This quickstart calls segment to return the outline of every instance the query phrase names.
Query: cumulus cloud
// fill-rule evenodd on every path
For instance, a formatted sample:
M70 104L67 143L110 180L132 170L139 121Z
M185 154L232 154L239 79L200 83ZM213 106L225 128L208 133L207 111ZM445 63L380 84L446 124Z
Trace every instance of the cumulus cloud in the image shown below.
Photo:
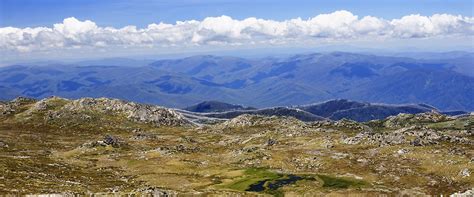
M20 52L41 51L81 48L101 49L111 47L137 48L144 47L168 47L175 46L184 47L222 45L266 45L297 43L302 43L321 40L339 41L369 39L393 39L424 38L448 36L472 36L474 32L474 17L468 17L444 14L436 14L431 16L409 15L396 19L388 20L371 16L360 17L349 12L342 10L327 14L322 14L306 20L299 18L280 21L251 18L240 20L233 19L228 16L208 17L200 21L193 20L185 21L179 21L174 24L161 23L157 24L153 23L144 28L138 28L134 26L127 26L122 28L106 27L97 26L94 22L89 20L81 21L73 17L64 19L62 23L55 24L51 27L18 28L12 27L0 27L0 51Z

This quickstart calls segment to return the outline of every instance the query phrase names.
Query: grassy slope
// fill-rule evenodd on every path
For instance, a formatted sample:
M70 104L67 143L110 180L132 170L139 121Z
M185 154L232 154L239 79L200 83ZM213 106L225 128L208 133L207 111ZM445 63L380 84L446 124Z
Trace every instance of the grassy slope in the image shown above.
M380 192L389 193L402 189L411 189L432 194L448 193L473 187L474 177L460 177L458 173L465 167L473 171L469 156L474 155L474 146L445 143L423 147L416 147L401 145L380 147L373 145L346 145L339 142L344 135L356 135L355 131L344 129L340 132L318 132L312 131L300 136L289 136L281 131L281 127L261 127L229 128L220 133L176 127L164 127L158 128L148 124L141 124L130 122L119 116L105 116L101 114L89 113L91 120L61 119L49 123L43 118L44 114L38 113L28 118L24 116L4 116L0 118L0 140L8 144L9 148L0 148L0 170L5 172L0 178L0 193L50 193L70 191L77 192L107 192L116 190L127 192L150 186L181 191L189 191L196 190L217 193L226 191L245 192L251 185L263 180L275 181L290 174L296 174L314 177L314 180L302 180L279 189L277 193L267 192L272 194L287 193L299 194L360 193ZM110 146L89 148L81 145L85 143L101 140L107 133L122 139L127 144L116 148ZM455 148L465 151L467 155L453 155L448 152ZM265 146L266 140L275 139L278 143L272 146ZM437 129L441 125L452 125L449 121L430 125ZM394 154L401 149L406 149L410 152L401 156ZM144 139L137 138L138 134L154 137ZM333 148L326 148L326 140L333 144ZM453 125L465 125L463 120ZM52 110L64 104L59 102ZM24 107L18 112L25 111L29 107ZM131 132L139 128L139 132Z

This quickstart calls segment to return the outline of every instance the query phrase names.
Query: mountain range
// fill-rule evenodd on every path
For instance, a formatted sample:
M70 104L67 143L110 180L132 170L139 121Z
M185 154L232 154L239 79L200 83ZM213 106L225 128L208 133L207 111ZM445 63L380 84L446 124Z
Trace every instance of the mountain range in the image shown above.
M470 113L465 111L442 111L432 106L425 104L400 104L396 105L392 104L373 103L352 101L345 99L335 99L323 102L297 106L289 106L271 107L259 109L214 101L207 101L191 106L185 108L180 112L184 114L191 112L193 116L223 119L229 119L237 117L243 114L270 116L281 116L292 117L302 121L312 121L331 120L335 121L343 119L348 119L360 122L367 122L367 121L384 119L390 116L395 116L402 113L407 114L415 114L435 111L443 114L455 116Z
M223 56L195 56L178 59L167 59L155 61L136 61L138 65L129 66L135 62L128 60L87 61L74 64L22 65L13 65L0 68L0 99L7 100L19 96L43 98L53 95L70 98L93 97L110 97L145 103L181 108L203 101L214 100L262 108L278 106L294 106L340 98L370 102L397 104L412 103L424 103L444 111L455 110L474 111L474 69L472 63L474 59L474 53L446 53L436 58L425 58L431 54L422 54L419 59L414 55L387 56L340 52L301 54L285 57L271 57L251 59ZM126 62L120 65L120 61Z

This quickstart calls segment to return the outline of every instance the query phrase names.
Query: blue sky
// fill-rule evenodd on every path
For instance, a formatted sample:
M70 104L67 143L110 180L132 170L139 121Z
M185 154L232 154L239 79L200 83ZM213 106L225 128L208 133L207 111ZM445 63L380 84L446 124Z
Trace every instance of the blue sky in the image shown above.
M314 51L315 49L340 50L391 51L399 52L408 50L427 51L474 50L474 33L473 0L323 0L295 0L287 1L265 0L165 0L158 1L146 0L0 0L0 61L18 61L28 59L88 58L97 57L147 56L151 57L168 54L217 53L224 51L229 54L239 55L253 50L271 54L276 51Z
M323 13L328 13L338 10L350 10L354 15L364 16L368 15L380 17L387 19L398 18L405 15L411 14L432 15L436 13L444 13L456 15L473 16L473 0L467 0L336 0L294 0L288 1L266 0L173 0L162 0L156 1L146 0L27 0L0 0L0 26L28 27L43 26L50 26L72 16L81 20L92 20L100 26L122 27L128 25L143 27L151 23L157 23L161 21L168 23L173 23L179 20L188 20L192 19L201 20L206 17L213 16L227 15L238 20L249 17L254 17L266 19L281 20L299 17L308 18Z

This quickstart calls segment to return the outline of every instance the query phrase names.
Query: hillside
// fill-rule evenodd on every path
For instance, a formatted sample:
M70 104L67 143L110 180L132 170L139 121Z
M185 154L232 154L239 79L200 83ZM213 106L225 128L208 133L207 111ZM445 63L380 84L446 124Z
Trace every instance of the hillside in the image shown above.
M464 192L474 187L472 162L474 143L472 132L474 117L470 115L452 117L434 112L414 114L403 114L365 123L359 123L345 119L337 121L300 121L296 118L245 114L226 120L201 124L194 123L180 110L107 98L83 98L72 100L56 97L39 100L22 98L0 103L0 168L3 172L0 179L0 192L11 194L67 193L106 195L259 195L267 196L296 195L447 195L457 192ZM329 103L334 107L340 100ZM338 109L347 109L347 105Z

